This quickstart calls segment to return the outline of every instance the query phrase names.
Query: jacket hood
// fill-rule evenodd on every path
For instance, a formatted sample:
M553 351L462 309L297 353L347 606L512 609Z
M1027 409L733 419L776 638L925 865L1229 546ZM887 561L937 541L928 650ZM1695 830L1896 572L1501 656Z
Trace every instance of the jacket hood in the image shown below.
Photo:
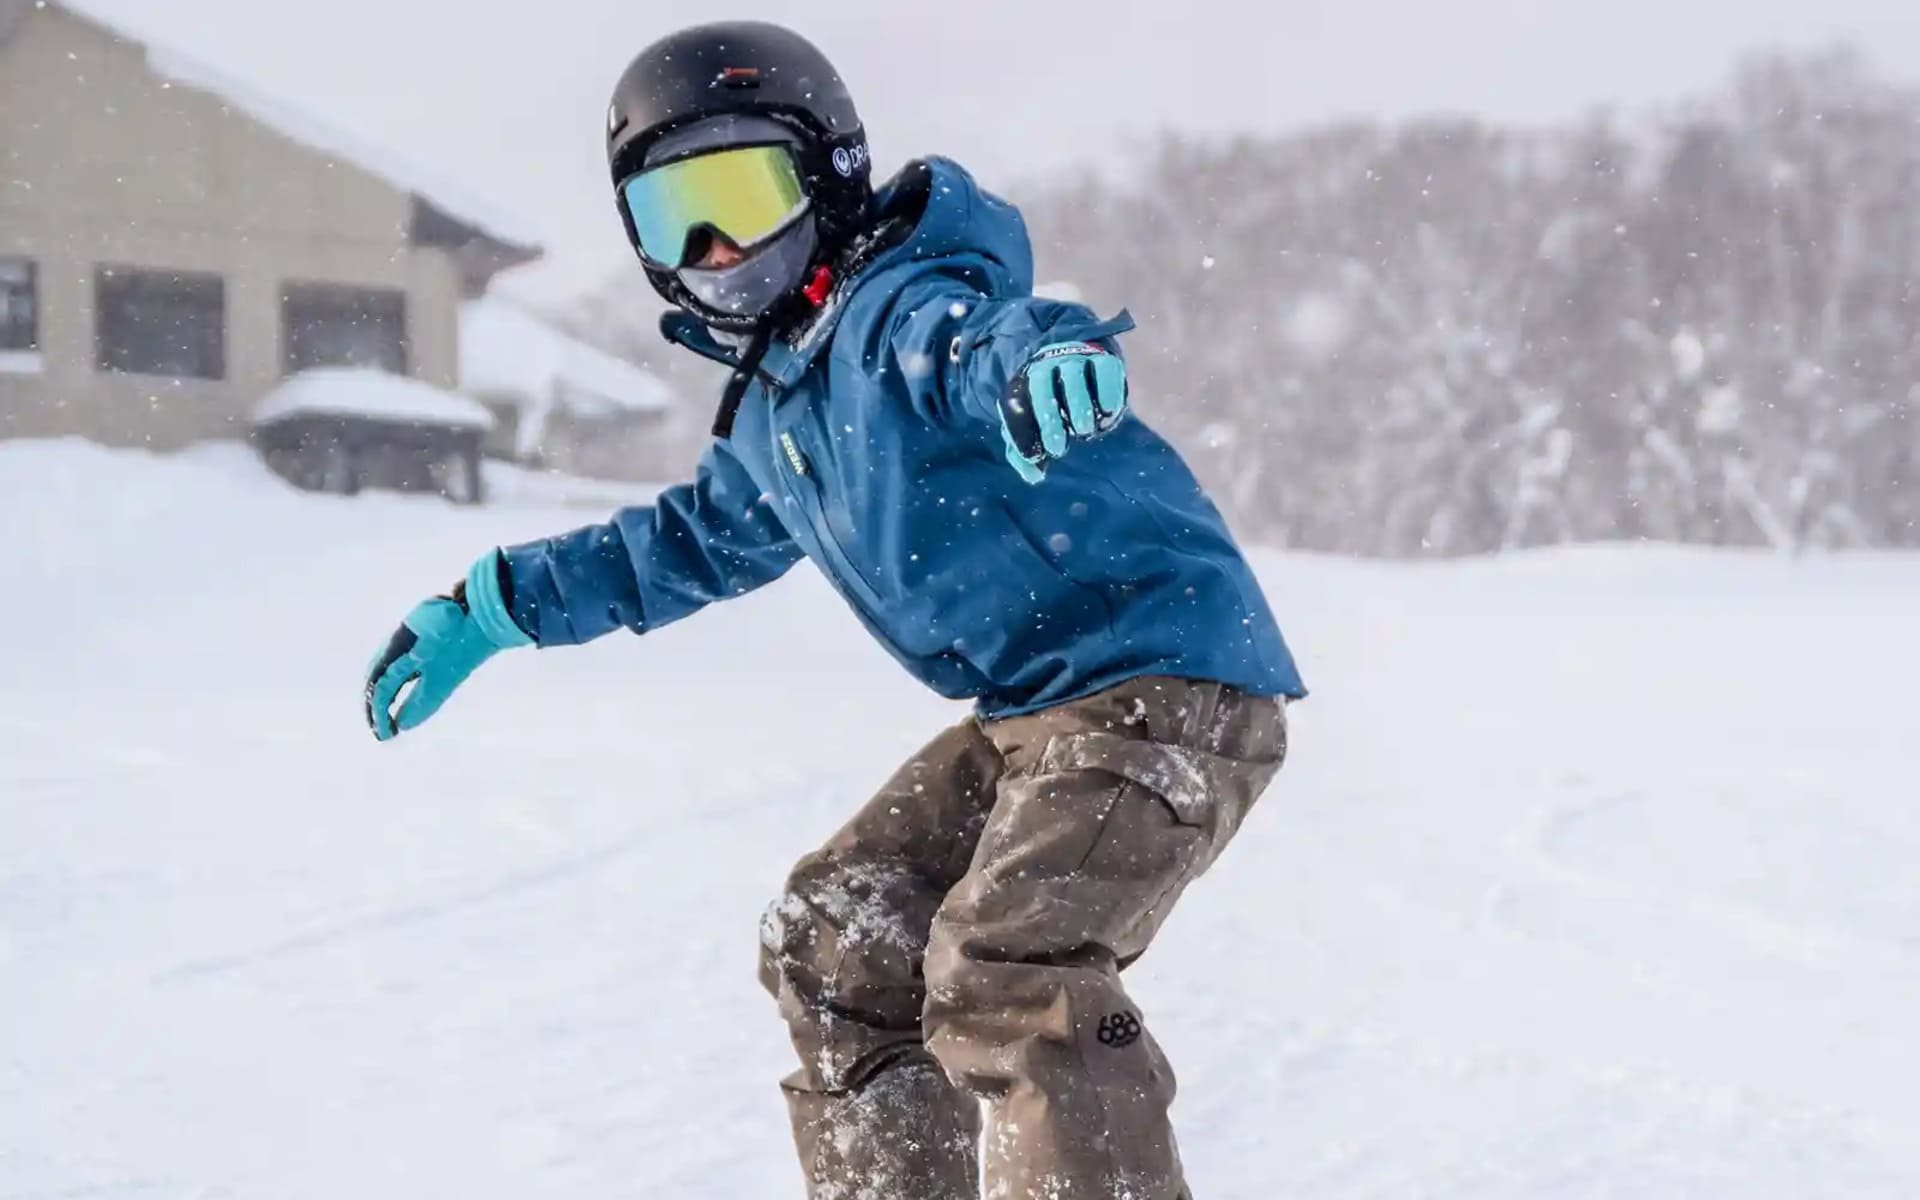
M876 258L869 269L877 272L904 260L923 260L970 252L991 259L1005 268L1018 291L1031 291L1033 271L1032 245L1023 219L1014 206L982 190L968 171L949 159L934 157L913 162L884 187L877 205L882 214L905 203L911 189L925 188L926 197L918 220L905 240Z

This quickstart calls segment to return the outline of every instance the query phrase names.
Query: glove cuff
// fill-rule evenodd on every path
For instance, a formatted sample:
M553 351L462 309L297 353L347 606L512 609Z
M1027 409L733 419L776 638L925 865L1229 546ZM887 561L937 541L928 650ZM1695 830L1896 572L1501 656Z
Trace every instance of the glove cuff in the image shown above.
M533 644L533 638L517 625L510 614L502 589L501 574L504 567L500 551L496 549L489 552L474 563L466 577L465 597L470 615L485 637L498 648L507 649Z

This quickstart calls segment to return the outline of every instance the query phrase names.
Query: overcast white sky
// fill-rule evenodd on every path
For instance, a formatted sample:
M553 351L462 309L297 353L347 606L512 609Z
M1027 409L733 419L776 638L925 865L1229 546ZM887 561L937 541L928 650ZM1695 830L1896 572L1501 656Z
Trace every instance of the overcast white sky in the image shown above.
M1920 82L1920 0L1170 0L1084 4L838 0L732 3L719 7L665 0L326 0L86 0L86 6L371 137L544 231L550 261L512 281L522 295L552 299L623 269L628 252L611 208L600 143L607 92L629 56L653 38L682 24L741 15L775 19L805 32L833 57L853 85L883 170L911 155L935 151L962 159L990 183L1042 173L1054 163L1109 154L1158 128L1281 129L1343 115L1465 111L1533 124L1603 106L1632 109L1674 100L1712 87L1745 52L1854 41L1888 74Z

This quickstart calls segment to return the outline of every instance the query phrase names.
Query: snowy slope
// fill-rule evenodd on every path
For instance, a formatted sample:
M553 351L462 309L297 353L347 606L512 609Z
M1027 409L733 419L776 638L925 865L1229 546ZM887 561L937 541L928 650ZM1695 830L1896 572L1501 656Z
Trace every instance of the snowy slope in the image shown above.
M0 503L9 530L0 612L0 1195L392 1200L609 1196L798 1197L775 1081L789 1051L752 974L756 917L786 869L956 709L920 693L859 632L811 570L651 638L502 658L426 728L392 746L376 746L359 723L359 670L408 602L445 584L484 546L579 524L580 511L521 506L473 511L405 497L315 498L284 490L233 448L162 460L71 444L0 443ZM1265 555L1260 566L1316 690L1296 718L1296 757L1215 877L1197 889L1133 979L1182 1072L1185 1145L1199 1195L1211 1200L1388 1197L1912 1197L1920 1192L1920 693L1920 639L1912 625L1920 558L1803 560L1606 547L1417 569Z

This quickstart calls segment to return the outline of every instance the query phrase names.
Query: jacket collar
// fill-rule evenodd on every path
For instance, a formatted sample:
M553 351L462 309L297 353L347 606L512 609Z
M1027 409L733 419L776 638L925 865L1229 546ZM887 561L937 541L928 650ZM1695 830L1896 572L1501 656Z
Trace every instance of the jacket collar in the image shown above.
M659 330L666 340L722 365L737 366L740 360L738 351L723 344L706 324L685 310L674 308L663 313L659 319Z

